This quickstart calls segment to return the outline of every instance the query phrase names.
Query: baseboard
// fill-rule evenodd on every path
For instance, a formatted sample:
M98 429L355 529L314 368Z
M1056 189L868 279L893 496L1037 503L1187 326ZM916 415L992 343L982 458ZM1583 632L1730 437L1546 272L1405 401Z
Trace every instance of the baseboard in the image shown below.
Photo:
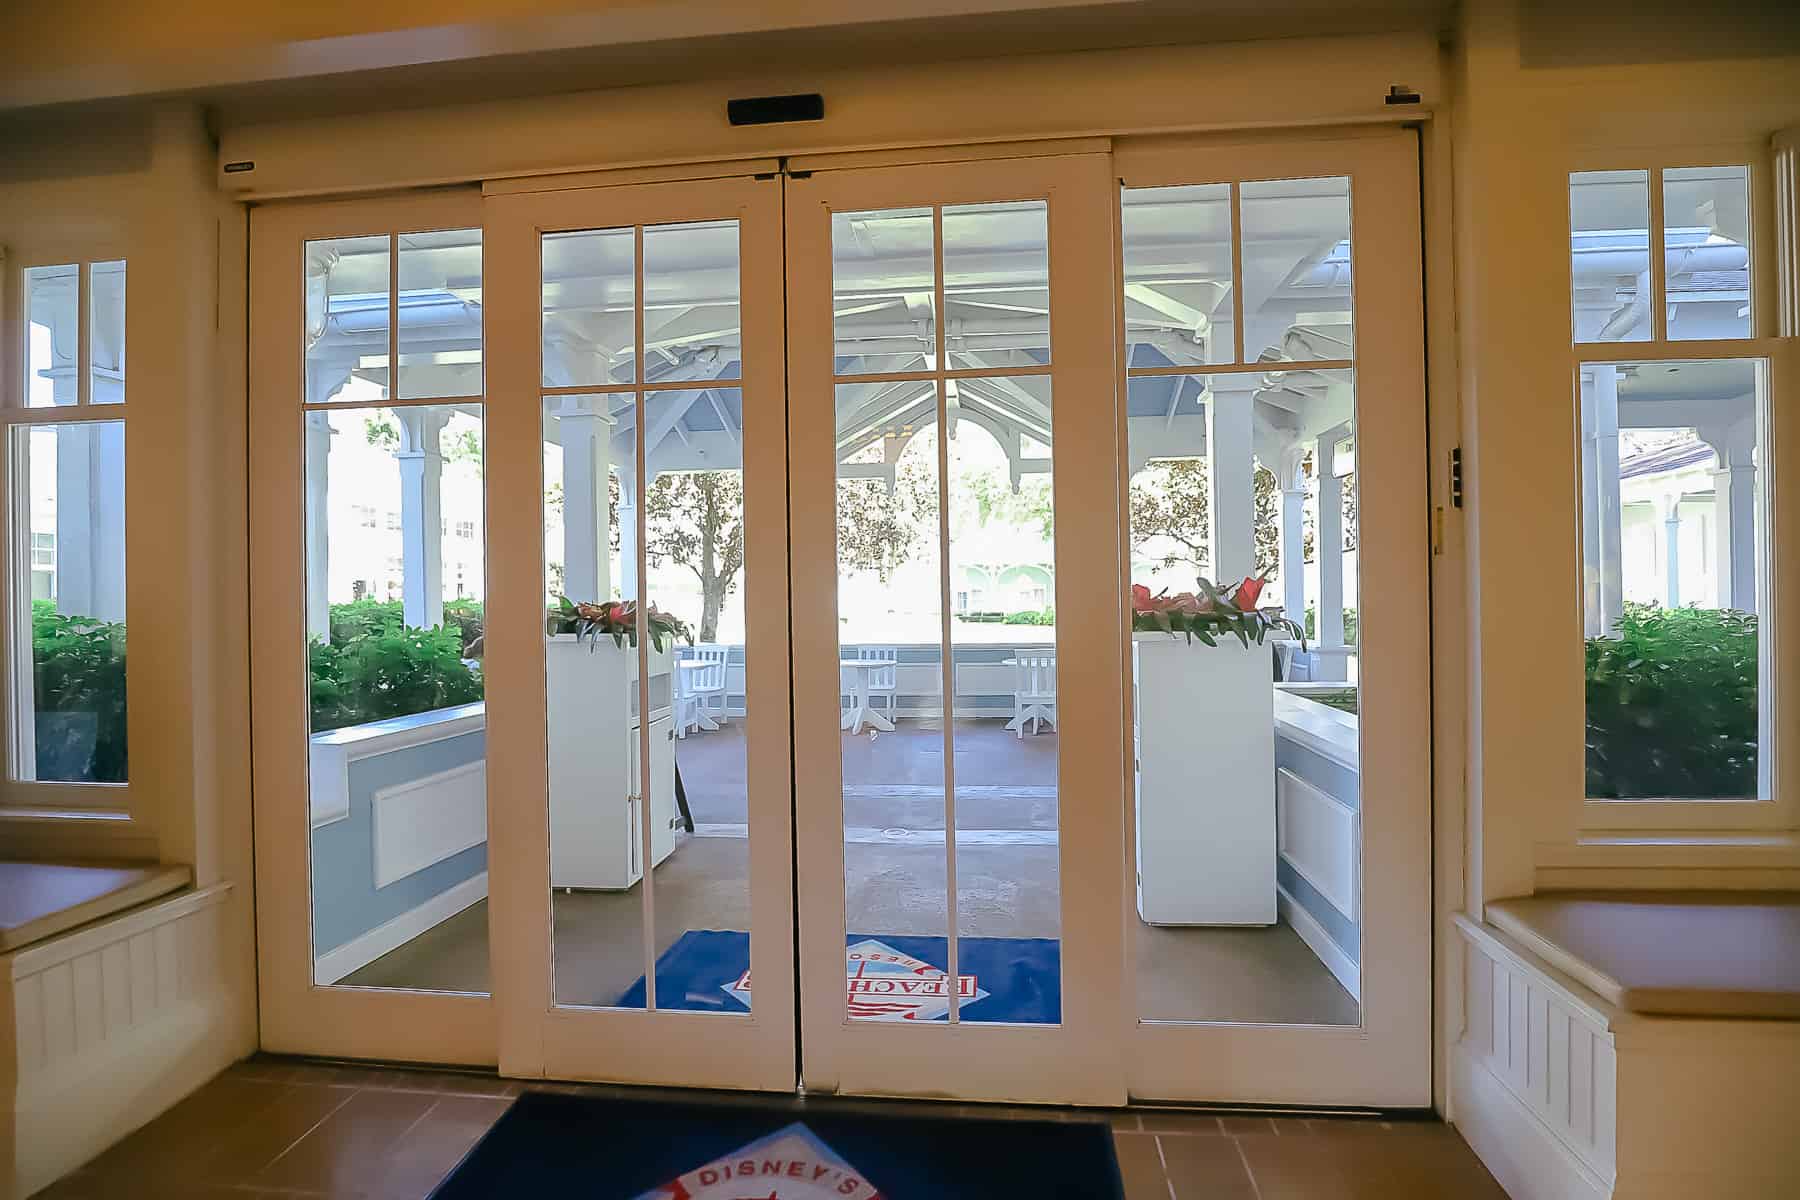
M1277 896L1279 913L1347 991L1360 1002L1360 972L1358 964L1334 942L1321 924L1295 900L1291 894L1277 886Z
M329 986L487 897L487 872L483 871L342 945L318 957L315 963L314 981L317 986Z
M1611 1186L1580 1160L1556 1133L1460 1043L1452 1049L1451 1067L1457 1129L1513 1200L1606 1200L1614 1194Z

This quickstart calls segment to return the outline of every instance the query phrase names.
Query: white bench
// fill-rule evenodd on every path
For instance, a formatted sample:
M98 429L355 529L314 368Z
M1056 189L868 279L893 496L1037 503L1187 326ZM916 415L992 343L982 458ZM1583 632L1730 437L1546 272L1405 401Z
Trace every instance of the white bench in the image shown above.
M187 866L0 862L0 1197L27 1197L159 1114L238 1057L236 1039L222 1032L230 1006L219 954L228 883L193 891Z
M1464 1027L1452 1054L1452 1119L1514 1200L1616 1197L1625 1200L1800 1196L1800 896L1788 893L1551 893L1488 904L1488 922L1458 916L1464 959Z

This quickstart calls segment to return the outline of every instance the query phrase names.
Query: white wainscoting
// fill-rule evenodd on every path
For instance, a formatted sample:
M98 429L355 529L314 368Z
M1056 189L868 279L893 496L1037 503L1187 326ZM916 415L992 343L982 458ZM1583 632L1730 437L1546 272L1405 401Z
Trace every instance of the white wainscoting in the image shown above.
M1481 925L1459 918L1465 941L1465 1027L1457 1049L1466 1094L1458 1098L1459 1124L1498 1179L1516 1197L1610 1195L1615 1173L1617 1071L1610 1013L1534 968ZM1476 1112L1486 1120L1463 1119Z
M1753 1200L1800 1195L1800 1139L1794 1135L1794 1113L1800 1109L1800 1021L1670 1018L1620 1011L1501 932L1461 914L1456 917L1464 963L1465 1026L1451 1059L1451 1118L1513 1200Z
M375 791L372 798L373 822L373 869L375 885L378 889L485 842L487 838L485 758Z
M1359 919L1359 815L1356 810L1286 768L1277 771L1278 847L1281 857L1353 923Z
M6 1108L0 1163L11 1162L10 1177L0 1173L0 1195L27 1196L89 1159L206 1081L250 1048L235 1044L230 975L223 962L230 883L183 893L24 948L0 958L0 1004L13 1054L0 1054L0 1086Z

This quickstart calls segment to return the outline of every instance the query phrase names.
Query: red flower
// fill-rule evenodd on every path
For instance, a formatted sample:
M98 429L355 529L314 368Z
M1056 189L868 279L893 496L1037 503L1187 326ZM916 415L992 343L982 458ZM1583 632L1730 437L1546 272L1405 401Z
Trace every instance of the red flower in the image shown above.
M1140 584L1131 584L1132 606L1134 611L1140 613L1151 612L1154 608L1151 592L1147 586Z
M1233 603L1240 611L1249 612L1254 608L1267 581L1260 576L1245 577L1233 596Z

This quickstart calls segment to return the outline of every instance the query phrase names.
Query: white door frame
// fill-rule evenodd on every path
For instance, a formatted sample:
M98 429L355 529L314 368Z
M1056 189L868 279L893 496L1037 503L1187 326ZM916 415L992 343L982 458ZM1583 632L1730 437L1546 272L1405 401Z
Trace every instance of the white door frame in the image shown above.
M490 404L487 460L490 536L487 673L490 695L507 698L489 711L488 740L492 853L501 865L492 878L492 971L499 985L499 1060L503 1074L528 1078L553 1076L648 1084L791 1090L795 1082L793 924L788 687L786 390L783 352L781 206L779 179L736 178L489 195L484 203ZM545 677L540 235L545 232L721 220L740 222L741 309L745 471L748 758L753 1005L748 1015L568 1007L554 1003L548 840ZM643 294L641 258L636 296Z
M1412 130L1383 130L1292 137L1157 139L1115 148L1116 173L1127 187L1144 187L1343 175L1351 178L1357 473L1359 481L1359 644L1376 652L1360 656L1361 936L1361 1026L1315 1026L1140 1022L1133 1002L1127 1013L1129 1088L1134 1099L1426 1107L1432 1103L1432 1004L1430 550L1418 147ZM1122 908L1124 944L1132 945L1139 919L1129 900ZM1126 855L1135 843L1135 813L1127 806Z
M473 188L413 195L260 207L251 212L250 429L249 466L254 795L260 1037L264 1050L338 1057L477 1064L497 1062L494 1003L489 995L314 985L310 850L308 669L306 647L305 435L304 244L319 239L475 227L481 225L481 198ZM389 306L390 358L398 328L391 285ZM399 401L390 395L384 407L432 404L432 400ZM485 403L486 396L463 396L455 403Z
M807 1090L1102 1104L1124 1101L1119 981L1124 964L1114 918L1125 891L1120 859L1122 751L1113 733L1124 707L1123 646L1108 634L1120 623L1119 564L1105 559L1119 544L1120 509L1104 482L1114 476L1118 429L1113 262L1108 238L1116 192L1105 153L821 171L789 181L787 200L792 473L795 750L799 864L803 1069ZM1053 393L1056 401L1055 530L1059 664L1059 748L1062 1025L1056 1026L850 1021L845 1006L845 883L837 637L805 634L837 629L836 478L831 212L1037 199L1048 205Z

